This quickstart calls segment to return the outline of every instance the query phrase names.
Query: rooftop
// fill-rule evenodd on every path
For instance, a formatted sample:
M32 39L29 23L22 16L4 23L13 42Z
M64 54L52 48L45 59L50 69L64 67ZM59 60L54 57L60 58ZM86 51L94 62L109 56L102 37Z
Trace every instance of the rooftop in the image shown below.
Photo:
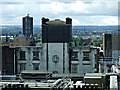
M52 25L62 25L67 24L65 22L59 19L54 19L56 20L52 20L45 23L47 24Z

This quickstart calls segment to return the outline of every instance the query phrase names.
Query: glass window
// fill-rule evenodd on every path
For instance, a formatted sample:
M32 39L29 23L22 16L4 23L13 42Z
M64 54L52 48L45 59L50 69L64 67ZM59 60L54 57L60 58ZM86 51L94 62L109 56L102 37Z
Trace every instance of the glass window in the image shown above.
M33 51L33 59L39 59L39 51Z
M89 57L89 52L83 52L83 60L85 61L89 61L90 60Z
M20 71L25 70L26 64L22 64L24 63L20 64Z
M25 59L25 51L20 51L20 59Z
M33 70L39 70L39 64L33 64Z
M79 65L72 65L72 73L77 73L77 66Z
M78 58L78 52L73 52L73 56L71 57L75 58Z

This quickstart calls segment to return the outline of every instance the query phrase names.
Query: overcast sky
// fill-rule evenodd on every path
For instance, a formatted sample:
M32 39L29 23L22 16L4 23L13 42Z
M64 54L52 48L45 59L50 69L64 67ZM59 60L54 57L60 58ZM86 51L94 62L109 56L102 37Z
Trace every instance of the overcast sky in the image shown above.
M58 18L57 19L65 20L66 17L68 17L72 18L73 22L71 23L74 25L117 25L118 23L118 0L108 0L104 1L98 0L86 0L88 1L82 0L71 0L67 1L59 0L31 0L27 1L23 0L2 0L0 3L1 11L0 9L1 15L0 21L1 20L0 24L18 24L22 25L22 17L27 15L29 12L30 16L32 16L34 20L33 21L34 25L41 25L41 18L44 17L48 18L51 20ZM10 2L11 1L13 2Z

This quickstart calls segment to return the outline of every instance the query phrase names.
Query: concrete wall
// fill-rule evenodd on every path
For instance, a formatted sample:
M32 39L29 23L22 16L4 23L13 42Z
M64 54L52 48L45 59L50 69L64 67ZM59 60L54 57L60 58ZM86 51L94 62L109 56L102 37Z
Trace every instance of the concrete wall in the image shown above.
M33 63L37 63L40 64L39 69L41 71L53 71L59 73L69 73L69 60L68 47L67 43L48 43L48 46L47 43L43 43L43 46L41 47L28 46L26 47L16 47L16 52L17 68L17 73L20 73L20 64L26 64L25 70L33 70ZM33 60L33 51L39 51L39 60ZM25 51L25 59L23 60L20 59L20 51ZM53 56L57 56L56 55L58 56L58 61L56 61L56 57Z
M75 65L76 63L78 70L77 68L77 73L83 74L84 73L92 73L96 71L97 70L97 66L95 69L95 64L98 64L94 62L97 62L97 58L96 60L95 55L97 55L97 48L83 47L80 48L76 49L77 51L78 49L78 59L76 60L72 60L72 64L70 65ZM83 59L83 52L89 52L89 59L91 60L85 61ZM75 51L75 48L73 48L73 53Z
M68 67L69 69L69 62L68 64L69 57L67 43L48 43L48 70L50 71L54 71L60 73L68 73L69 72ZM58 59L55 59L56 58Z
M20 64L26 64L25 69L26 70L33 70L33 64L36 64L34 63L39 64L39 68L41 71L40 65L42 65L41 60L42 59L41 55L42 51L41 53L42 49L41 47L28 46L26 47L16 47L16 53L17 67L17 73L20 73ZM39 59L37 60L33 60L33 51L39 51ZM25 51L25 60L21 60L20 57L20 51Z
M112 35L112 50L120 50L120 35Z

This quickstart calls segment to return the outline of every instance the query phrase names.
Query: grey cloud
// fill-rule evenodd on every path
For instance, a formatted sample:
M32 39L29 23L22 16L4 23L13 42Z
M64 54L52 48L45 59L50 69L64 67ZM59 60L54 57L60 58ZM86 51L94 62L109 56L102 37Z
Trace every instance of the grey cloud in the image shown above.
M13 23L21 24L22 17L26 15L28 13L32 16L34 17L34 24L38 24L42 21L39 20L44 16L45 17L51 18L49 19L59 18L63 19L68 16L72 17L73 19L78 21L78 23L96 23L102 22L102 20L100 20L105 18L97 18L92 16L116 16L117 18L117 12L118 12L117 8L117 4L116 2L110 3L112 2L83 2L85 1L79 2L71 0L69 2L65 1L67 2L62 1L64 0L60 1L60 0L56 2L56 0L54 3L47 0L49 2L40 2L37 0L37 1L33 3L31 1L30 3L24 2L17 4L13 3L9 4L8 3L4 4L2 4L3 9L2 12L2 17L4 21L5 19L4 23L8 23L15 24ZM78 5L83 5L82 8L77 8L76 3ZM7 18L10 18L8 19L12 21L11 22L7 22ZM76 6L76 7L71 7L71 5ZM95 19L97 20L94 20ZM17 21L18 20L20 21Z

